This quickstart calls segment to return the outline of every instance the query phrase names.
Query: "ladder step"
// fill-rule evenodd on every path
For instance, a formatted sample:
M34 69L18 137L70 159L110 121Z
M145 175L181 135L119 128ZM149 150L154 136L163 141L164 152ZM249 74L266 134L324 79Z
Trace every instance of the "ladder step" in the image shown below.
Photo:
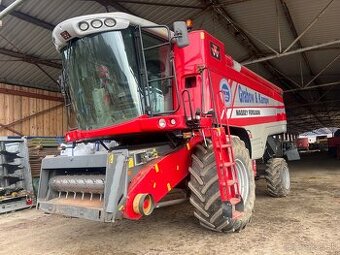
M233 162L227 162L229 163L224 163L220 164L220 168L226 167L226 168L234 166L236 164Z
M217 146L217 148L223 148L221 149L230 148L233 146L229 143L227 144L222 144Z
M236 210L234 212L233 210L232 217L233 219L237 219L243 216L244 213Z
M228 180L227 183L228 186L231 186L237 183L235 180Z
M230 201L231 204L234 205L235 205L241 202L241 199L237 198L231 198Z

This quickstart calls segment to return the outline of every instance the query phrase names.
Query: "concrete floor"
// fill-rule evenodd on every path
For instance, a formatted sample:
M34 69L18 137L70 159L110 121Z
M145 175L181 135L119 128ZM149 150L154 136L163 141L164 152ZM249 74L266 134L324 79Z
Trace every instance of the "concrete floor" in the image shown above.
M340 162L330 158L326 155L314 153L303 157L302 161L290 163L292 183L292 191L289 197L281 199L275 199L268 197L264 194L264 181L257 182L257 197L253 220L242 233L222 234L211 232L200 227L192 215L192 208L188 203L156 210L153 215L140 221L135 222L124 220L113 225L44 214L33 209L16 212L5 215L0 215L0 254L12 255L41 254L109 254L121 255L144 254L313 254L340 254Z

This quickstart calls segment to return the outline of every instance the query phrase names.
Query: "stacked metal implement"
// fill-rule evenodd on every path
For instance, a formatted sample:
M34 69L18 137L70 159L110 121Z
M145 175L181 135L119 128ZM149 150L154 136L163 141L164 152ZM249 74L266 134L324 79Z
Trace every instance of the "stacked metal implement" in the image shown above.
M3 213L33 206L34 195L33 193L32 178L28 161L28 153L25 139L17 138L0 137L0 213Z
M63 142L63 138L59 137L27 137L27 143L29 159L29 163L31 168L32 177L35 178L39 178L40 176L41 165L42 159L48 155L59 155L59 151L58 149L59 145Z

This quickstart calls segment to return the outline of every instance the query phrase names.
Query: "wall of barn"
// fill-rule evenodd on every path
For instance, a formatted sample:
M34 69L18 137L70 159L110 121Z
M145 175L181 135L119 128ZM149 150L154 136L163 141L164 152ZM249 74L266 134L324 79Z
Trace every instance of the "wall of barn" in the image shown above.
M21 134L24 136L63 136L67 128L67 121L66 114L60 93L46 91L39 89L28 88L20 86L16 86L0 83L0 136L17 136ZM22 92L33 93L29 96L22 96ZM35 96L40 97L50 97L48 100L39 98L34 98Z

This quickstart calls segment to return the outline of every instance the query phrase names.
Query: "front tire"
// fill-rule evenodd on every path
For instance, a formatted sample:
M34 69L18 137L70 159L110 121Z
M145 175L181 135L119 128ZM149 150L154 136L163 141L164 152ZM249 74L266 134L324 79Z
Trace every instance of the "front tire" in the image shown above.
M251 161L249 154L249 152L245 146L244 142L237 137L232 137L234 153L238 175L240 191L244 202L244 212L238 219L230 219L223 216L222 203L220 196L219 185L214 152L211 141L206 148L202 145L198 145L192 156L192 164L189 170L191 176L188 185L191 192L190 202L194 207L194 215L199 221L201 225L211 230L219 232L230 232L239 231L245 227L251 218L255 200L255 184Z
M290 178L288 165L285 159L281 158L273 158L269 160L268 159L267 167L265 171L266 173L265 177L267 185L267 194L273 197L285 197L289 194L290 190Z

